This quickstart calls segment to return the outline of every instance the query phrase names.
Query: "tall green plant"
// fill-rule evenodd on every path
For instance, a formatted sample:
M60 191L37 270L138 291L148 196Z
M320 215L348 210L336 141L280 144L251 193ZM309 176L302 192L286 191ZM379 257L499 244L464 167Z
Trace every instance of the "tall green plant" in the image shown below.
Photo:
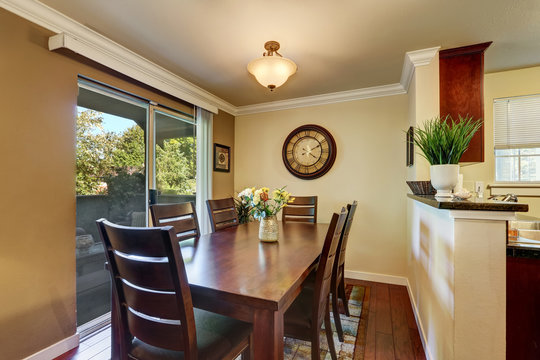
M463 118L459 114L459 121L455 121L448 115L443 119L436 117L425 122L423 129L415 129L414 138L414 143L421 149L422 155L431 165L448 164L458 164L461 157L468 147L471 140L474 135L480 128L482 124L482 120L475 120L471 117L467 116Z

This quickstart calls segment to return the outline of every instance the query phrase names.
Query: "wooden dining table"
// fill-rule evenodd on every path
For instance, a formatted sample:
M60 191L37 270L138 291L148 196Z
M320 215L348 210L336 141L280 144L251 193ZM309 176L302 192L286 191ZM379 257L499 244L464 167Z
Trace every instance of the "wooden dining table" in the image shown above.
M201 236L197 241L180 243L193 301L195 307L218 313L253 324L252 344L254 359L258 360L275 359L283 359L284 344L283 339L283 315L302 289L302 283L309 273L321 252L329 224L316 224L292 222L279 222L279 241L272 243L261 242L258 237L259 222L252 222Z

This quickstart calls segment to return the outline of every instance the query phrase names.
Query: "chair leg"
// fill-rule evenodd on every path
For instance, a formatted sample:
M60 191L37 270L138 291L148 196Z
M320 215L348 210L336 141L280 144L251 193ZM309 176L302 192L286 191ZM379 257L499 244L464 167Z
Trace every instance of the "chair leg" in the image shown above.
M344 338L342 326L340 319L340 316L338 304L339 299L338 298L338 285L334 283L334 287L331 292L332 294L331 301L332 299L332 309L334 320L334 322L338 336L339 341L342 342L344 341Z
M339 296L342 300L344 307L345 313L347 317L350 317L349 307L348 306L348 300L345 292L344 273L344 267L342 267L340 271L341 271L341 278L339 282L338 288Z
M329 302L327 302L325 313L324 321L325 325L325 331L327 339L329 352L330 352L332 360L337 360L337 356L335 347L334 345L332 329L331 324L329 311L330 309Z
M312 327L311 346L311 359L314 360L320 360L320 340L319 335L320 337L320 332L316 325L313 329Z

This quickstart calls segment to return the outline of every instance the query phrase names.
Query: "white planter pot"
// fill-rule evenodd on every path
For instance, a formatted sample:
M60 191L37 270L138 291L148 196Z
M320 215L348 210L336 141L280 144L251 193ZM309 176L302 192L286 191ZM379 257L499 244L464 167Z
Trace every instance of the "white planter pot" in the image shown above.
M430 173L432 186L438 191L435 196L440 197L453 197L452 191L458 182L459 165L455 164L445 164L443 165L432 165L430 168Z

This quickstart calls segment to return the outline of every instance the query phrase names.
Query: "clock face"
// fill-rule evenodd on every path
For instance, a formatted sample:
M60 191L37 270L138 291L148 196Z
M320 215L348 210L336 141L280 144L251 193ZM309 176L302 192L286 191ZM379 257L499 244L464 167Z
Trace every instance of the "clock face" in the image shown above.
M282 154L284 163L288 170L294 175L300 178L307 179L315 179L325 174L332 166L335 160L336 152L336 147L334 139L326 129L316 125L304 125L292 131L284 142Z

